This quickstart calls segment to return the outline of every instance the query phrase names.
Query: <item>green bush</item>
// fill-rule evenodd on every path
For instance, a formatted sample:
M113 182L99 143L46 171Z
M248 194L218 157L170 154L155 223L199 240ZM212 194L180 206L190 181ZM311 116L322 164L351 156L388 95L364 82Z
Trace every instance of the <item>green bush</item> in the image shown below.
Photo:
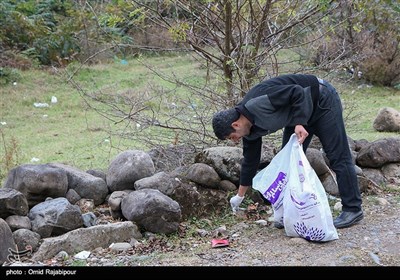
M0 85L4 85L15 82L19 80L20 80L21 76L18 70L14 68L4 67L0 67Z

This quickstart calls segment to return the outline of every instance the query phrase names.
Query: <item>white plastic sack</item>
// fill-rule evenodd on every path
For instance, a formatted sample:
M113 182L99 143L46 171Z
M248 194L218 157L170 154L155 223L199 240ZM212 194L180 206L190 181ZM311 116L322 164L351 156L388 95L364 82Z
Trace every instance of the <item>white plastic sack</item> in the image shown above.
M274 221L283 224L283 192L286 186L288 178L290 167L291 148L293 144L297 143L297 138L295 134L293 134L287 144L279 151L268 165L263 169L256 174L252 181L252 188L258 190L271 204L273 209L274 217Z
M287 185L283 197L283 218L285 231L287 236L298 237L302 237L309 241L322 242L338 239L338 235L333 223L332 215L325 190L317 175L307 159L302 147L297 141L291 144L291 151L290 168Z

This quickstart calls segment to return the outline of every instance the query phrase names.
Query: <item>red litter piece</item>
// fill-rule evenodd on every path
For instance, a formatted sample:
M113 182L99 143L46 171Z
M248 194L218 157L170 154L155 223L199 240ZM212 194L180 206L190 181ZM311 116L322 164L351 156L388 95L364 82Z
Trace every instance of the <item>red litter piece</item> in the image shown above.
M212 248L224 247L229 246L229 241L226 239L212 239L211 244Z

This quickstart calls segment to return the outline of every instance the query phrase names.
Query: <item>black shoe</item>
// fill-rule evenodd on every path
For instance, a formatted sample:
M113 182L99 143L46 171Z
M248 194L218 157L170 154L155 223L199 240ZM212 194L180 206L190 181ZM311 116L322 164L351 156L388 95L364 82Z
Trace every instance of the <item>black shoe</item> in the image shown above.
M274 223L274 227L278 229L283 229L284 227L284 225L282 223L278 222L275 221Z
M333 222L335 227L338 228L344 228L349 227L355 224L363 219L363 211L361 210L357 212L352 212L344 211L337 217L335 218Z

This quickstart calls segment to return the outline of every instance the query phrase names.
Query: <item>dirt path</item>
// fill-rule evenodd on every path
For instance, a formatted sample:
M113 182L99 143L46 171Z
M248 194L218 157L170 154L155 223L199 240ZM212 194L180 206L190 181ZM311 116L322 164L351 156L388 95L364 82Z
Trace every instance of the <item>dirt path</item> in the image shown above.
M283 229L279 230L270 225L266 227L261 226L252 221L243 221L228 227L230 246L221 248L211 248L208 238L198 242L188 240L186 248L181 242L180 248L176 251L164 253L143 260L139 265L184 266L400 266L400 202L399 197L386 194L379 197L364 197L364 210L365 218L358 224L352 227L338 230L339 239L325 243L312 243L300 238L291 238L286 236Z

